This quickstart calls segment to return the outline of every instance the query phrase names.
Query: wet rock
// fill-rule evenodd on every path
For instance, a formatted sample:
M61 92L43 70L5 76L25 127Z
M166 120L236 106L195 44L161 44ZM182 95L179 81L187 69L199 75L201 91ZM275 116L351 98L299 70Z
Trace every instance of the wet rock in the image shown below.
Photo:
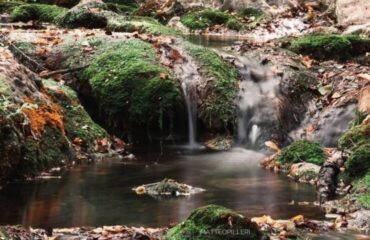
M321 168L319 172L319 177L318 192L320 200L320 202L324 202L328 200L329 200L335 196L337 185L337 177L340 171L339 166L335 163L325 163Z
M174 197L183 196L187 196L205 191L204 189L193 187L185 184L179 183L176 181L172 179L165 179L160 182L149 184L144 185L136 187L133 190L138 194L147 194L155 196L169 196Z
M336 11L337 19L339 24L347 26L349 25L364 24L369 22L370 20L370 2L366 0L337 0L336 3Z
M298 163L291 165L291 166L289 170L289 176L301 182L309 182L314 181L317 177L319 173L320 169L320 166L310 163Z
M359 98L358 107L358 111L363 113L367 113L370 114L370 86L364 87L361 91Z
M360 210L351 215L351 219L348 220L348 228L356 230L364 231L369 234L370 230L370 211L368 210Z
M166 239L177 240L181 240L190 238L195 239L205 239L222 240L226 239L243 240L257 240L261 239L262 235L256 224L243 216L229 209L215 205L208 205L194 210L188 218L183 222L170 229L166 235Z

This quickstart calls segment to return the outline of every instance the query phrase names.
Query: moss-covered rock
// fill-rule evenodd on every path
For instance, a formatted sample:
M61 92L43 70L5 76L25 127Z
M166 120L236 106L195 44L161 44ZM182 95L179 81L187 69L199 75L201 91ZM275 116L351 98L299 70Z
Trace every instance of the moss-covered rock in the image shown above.
M319 143L306 140L301 140L293 143L286 147L279 153L277 157L277 161L286 166L290 166L292 164L301 162L305 162L312 163L318 165L322 165L325 159L325 155L323 150Z
M109 125L112 127L118 124L126 130L132 129L129 126L147 126L151 123L156 123L157 127L162 128L164 122L169 116L173 107L179 99L180 93L177 85L168 69L158 64L155 48L150 44L140 40L132 39L115 44L109 48L103 53L95 57L90 63L89 67L83 71L83 79L88 82L92 89L92 94L96 97L101 112L111 121Z
M349 177L353 179L355 178L359 178L365 175L370 169L370 142L363 144L355 148L345 163L346 170L349 175Z
M370 39L352 35L320 34L322 35L308 35L302 36L292 41L289 48L293 51L299 53L310 55L316 58L321 59L335 59L344 60L364 54L370 49Z
M101 1L95 0L83 2L75 6L68 11L64 14L59 16L56 20L57 24L63 27L74 28L80 27L93 28L102 28L106 27L108 22L107 18L104 14L104 11L109 9L107 5Z
M202 30L216 25L225 24L228 28L236 30L240 30L242 27L242 23L234 16L222 11L214 9L210 9L205 9L196 11L192 11L187 13L181 17L181 22L187 27L192 30Z
M5 13L3 12L11 13L12 10L17 7L24 4L24 2L18 1L1 1L0 4L0 13Z
M184 43L186 48L190 55L192 55L198 64L203 75L208 79L206 89L202 95L203 101L199 108L199 116L207 127L211 129L224 128L230 123L233 123L235 116L235 111L234 100L236 95L237 83L237 73L235 67L225 61L216 53L211 49L187 43Z
M247 219L243 216L227 208L215 205L204 206L193 211L189 217L182 223L169 230L164 239L171 240L181 240L185 239L204 240L222 240L226 239L241 240L258 240L262 236L258 229L256 224Z
M362 124L356 125L353 126L342 135L338 141L338 147L342 149L352 149L363 144L365 144L370 142L370 122L363 122ZM357 120L353 121L356 122Z
M359 192L358 200L361 206L367 209L370 209L370 170L367 174L360 179L355 182L354 185L355 191Z
M133 32L148 33L157 35L161 34L168 35L176 35L180 34L179 32L163 25L153 18L134 16L124 16L114 12L115 10L119 11L119 9L112 9L112 5L107 4L101 1L95 0L84 2L82 2L71 9L63 15L56 19L57 24L63 27L74 28L82 27L91 28L105 28L112 31L121 32Z
M66 9L54 5L40 4L24 4L17 6L12 9L11 14L13 21L19 21L26 22L32 20L36 20L46 22L52 22L59 16L65 13Z
M87 151L92 152L94 145L94 141L108 136L107 132L101 127L93 121L84 108L80 103L75 92L70 88L66 86L59 86L55 81L49 80L44 80L43 84L47 89L49 94L53 96L56 102L62 107L64 118L64 122L65 132L68 138L72 140L77 138L81 139L86 148Z

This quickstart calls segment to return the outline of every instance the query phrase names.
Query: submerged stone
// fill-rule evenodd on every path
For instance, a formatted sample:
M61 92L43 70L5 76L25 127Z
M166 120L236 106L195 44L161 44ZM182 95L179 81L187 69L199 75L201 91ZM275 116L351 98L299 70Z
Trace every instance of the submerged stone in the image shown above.
M182 196L187 196L205 191L204 189L200 188L193 187L182 183L180 183L172 179L168 179L166 178L160 182L139 186L133 189L137 194L144 194L164 196L171 196L175 197Z

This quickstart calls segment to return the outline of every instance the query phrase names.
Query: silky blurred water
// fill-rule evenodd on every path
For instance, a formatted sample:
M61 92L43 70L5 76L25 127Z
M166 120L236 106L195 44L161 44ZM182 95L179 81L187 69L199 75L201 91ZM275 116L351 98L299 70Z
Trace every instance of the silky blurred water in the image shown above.
M150 226L155 227L166 226L173 222L178 222L186 218L194 208L209 204L219 204L236 210L250 217L266 214L276 218L289 218L299 214L312 218L322 218L323 214L318 207L311 205L304 206L288 204L292 201L296 203L306 201L311 202L316 200L315 190L312 186L295 183L282 176L261 168L258 163L264 155L259 153L242 149L235 149L229 152L209 152L205 150L189 150L185 148L166 148L163 154L153 150L145 150L138 154L138 160L130 163L125 163L118 159L109 160L86 166L79 166L64 174L61 179L41 180L12 184L0 191L0 224L19 224L36 227L61 227L110 225L121 224L135 226ZM173 178L181 182L206 189L205 192L189 197L161 200L145 195L136 195L131 189L136 186L159 181L164 178Z

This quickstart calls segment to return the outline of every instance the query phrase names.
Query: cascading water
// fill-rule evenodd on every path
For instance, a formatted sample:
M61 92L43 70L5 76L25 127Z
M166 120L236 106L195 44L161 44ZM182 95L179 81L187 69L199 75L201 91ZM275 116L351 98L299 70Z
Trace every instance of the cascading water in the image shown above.
M239 83L239 89L236 101L237 109L237 143L242 146L250 148L260 148L262 143L270 138L272 128L277 124L276 109L276 99L279 99L278 94L280 80L278 75L269 67L264 64L243 56L231 55L225 52L221 52L224 58L232 60L237 68L238 72L242 79Z
M188 123L188 139L190 147L197 147L196 137L197 138L197 101L197 87L202 81L201 76L198 71L198 67L191 57L184 51L180 49L174 49L174 48L170 51L176 51L176 55L181 56L174 62L173 67L174 72L175 76L180 82L187 109Z
M191 92L195 91L190 88L194 87L188 83L190 82L182 82L181 85L187 109L188 121L188 135L189 145L191 146L195 146L196 144L196 128L197 108L197 104L196 99Z

